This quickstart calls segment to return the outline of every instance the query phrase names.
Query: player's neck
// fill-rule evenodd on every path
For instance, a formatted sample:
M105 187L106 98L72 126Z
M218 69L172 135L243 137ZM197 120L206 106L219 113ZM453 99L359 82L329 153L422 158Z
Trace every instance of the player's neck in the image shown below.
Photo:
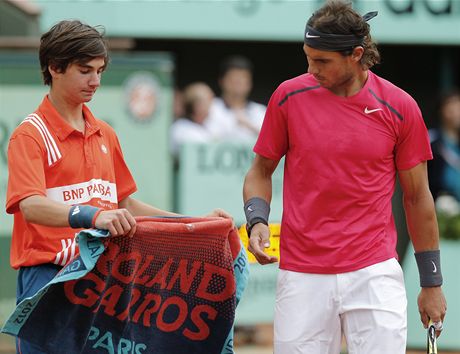
M368 77L368 70L359 70L346 81L340 85L329 89L334 93L339 96L346 97L350 97L356 95L364 86L367 81Z
M65 121L75 129L83 133L84 133L85 129L85 124L83 114L83 103L76 104L69 102L65 98L64 96L57 94L51 89L48 95L49 100L60 115Z

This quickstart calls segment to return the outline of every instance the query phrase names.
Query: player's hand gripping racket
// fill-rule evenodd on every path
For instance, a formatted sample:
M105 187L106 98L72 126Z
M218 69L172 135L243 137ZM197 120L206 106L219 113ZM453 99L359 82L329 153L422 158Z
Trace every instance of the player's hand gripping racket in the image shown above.
M436 330L434 325L432 321L430 320L429 322L427 334L427 354L438 354L437 345Z

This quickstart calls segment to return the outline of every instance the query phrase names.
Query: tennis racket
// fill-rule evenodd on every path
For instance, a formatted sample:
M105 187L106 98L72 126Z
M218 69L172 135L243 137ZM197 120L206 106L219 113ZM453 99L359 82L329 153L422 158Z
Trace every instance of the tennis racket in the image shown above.
M438 354L437 345L436 331L432 321L430 319L427 334L427 354Z

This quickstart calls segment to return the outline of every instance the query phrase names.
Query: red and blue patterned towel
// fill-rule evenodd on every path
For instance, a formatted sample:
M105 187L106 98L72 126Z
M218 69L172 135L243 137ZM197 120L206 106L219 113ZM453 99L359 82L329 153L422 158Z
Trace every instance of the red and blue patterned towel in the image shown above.
M86 230L77 235L81 254L62 269L54 279L32 297L22 301L8 320L1 332L18 336L40 346L48 353L170 354L220 354L233 353L233 328L236 307L248 280L248 262L246 253L231 220L219 218L144 218L138 218L137 231L133 238L123 237L109 237L108 233L100 230Z

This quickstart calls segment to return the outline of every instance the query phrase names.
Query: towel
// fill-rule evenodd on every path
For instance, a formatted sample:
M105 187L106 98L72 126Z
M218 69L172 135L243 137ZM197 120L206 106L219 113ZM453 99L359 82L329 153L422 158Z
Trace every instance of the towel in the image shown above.
M236 307L247 283L249 272L248 256L230 219L177 217L169 218L142 217L137 219L137 230L133 237L111 237L107 231L92 229L82 231L76 236L80 251L78 256L72 260L45 286L32 297L24 299L6 322L2 332L15 335L39 346L47 353L83 353L138 354L142 353L169 354L195 353L200 354L233 354L233 329Z

